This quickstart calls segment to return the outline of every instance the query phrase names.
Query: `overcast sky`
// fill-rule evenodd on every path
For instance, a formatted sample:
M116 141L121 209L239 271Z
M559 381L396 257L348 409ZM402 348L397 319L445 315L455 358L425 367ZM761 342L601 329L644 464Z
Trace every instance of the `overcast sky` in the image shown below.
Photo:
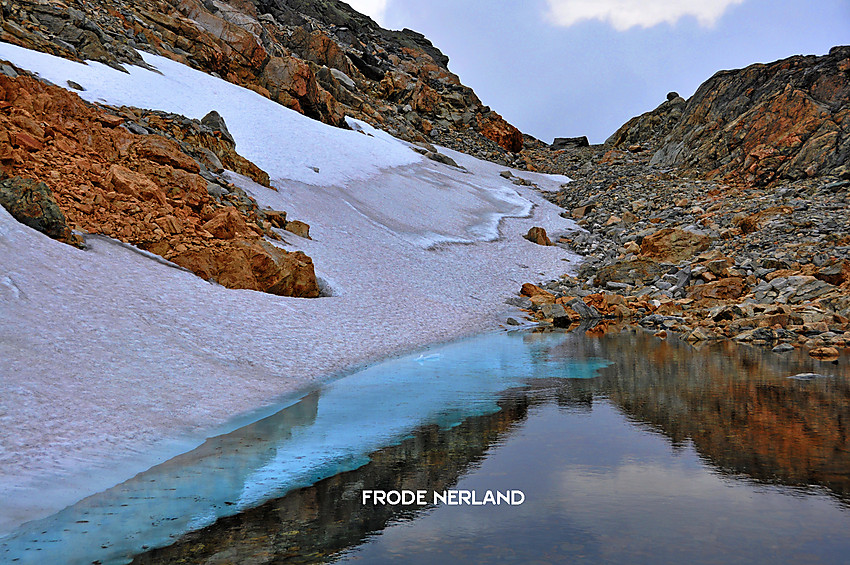
M487 104L524 132L551 143L553 138L587 135L592 143L600 143L629 119L660 104L671 90L689 98L703 81L719 70L743 67L756 62L769 62L796 54L826 54L833 45L850 44L850 0L534 0L502 2L487 0L349 0L351 5L390 29L410 28L423 33L450 58L449 68Z

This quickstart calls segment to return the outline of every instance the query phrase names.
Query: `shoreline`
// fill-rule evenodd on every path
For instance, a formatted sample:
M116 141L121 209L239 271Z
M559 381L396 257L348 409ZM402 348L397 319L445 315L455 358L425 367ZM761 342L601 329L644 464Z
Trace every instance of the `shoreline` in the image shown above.
M569 225L533 190L522 188L521 195L536 205L528 218L503 218L498 240L425 250L385 231L347 205L325 206L327 223L313 222L314 241L299 241L333 281L344 281L339 295L317 299L295 299L217 287L120 246L95 241L91 251L80 251L31 231L4 214L3 232L32 256L29 261L9 260L18 266L8 275L29 302L44 300L41 313L23 310L27 305L12 303L8 319L19 319L18 328L6 327L7 344L19 353L5 358L4 372L18 376L6 386L5 438L17 437L17 446L9 446L18 459L2 461L8 534L23 522L47 515L202 443L210 433L217 434L280 408L282 397L292 398L353 371L411 351L479 334L495 327L513 310L503 302L528 268L557 275L569 269L571 255L562 249L535 246L520 237L530 225L543 223L556 231ZM366 241L377 246L378 236L384 242L360 261L385 263L395 255L394 274L375 287L367 269L355 269L348 251ZM52 289L66 283L38 275L40 263L68 265L63 277L78 281L57 297ZM8 388L23 386L30 391L55 389L56 378L67 387L33 406ZM76 305L66 322L72 325L57 333L47 320L51 306ZM47 413L60 420L61 443L54 440L56 429L36 427ZM308 200L291 206L312 205L315 187L287 193ZM59 375L47 352L56 355L56 343L65 353ZM341 224L362 232L363 238L332 234ZM32 351L37 360L23 372L22 351ZM418 287L433 272L440 273L439 282ZM168 366L184 366L186 374L178 377ZM48 328L45 336L30 335L34 327ZM383 287L399 288L390 295L383 294ZM524 265L506 269L509 260ZM50 501L34 508L32 500ZM490 171L475 172L478 181Z
M690 343L730 340L771 347L778 353L799 347L821 360L832 362L850 342L850 226L845 213L850 182L834 176L778 181L767 187L734 184L652 164L653 145L614 149L606 145L561 152L556 158L577 163L576 168L584 170L566 189L546 197L563 208L562 215L576 220L583 229L560 239L558 243L584 257L575 277L529 281L519 290L526 300L518 301L535 320L565 328L582 320L606 324L619 322L651 329L661 338L674 331Z

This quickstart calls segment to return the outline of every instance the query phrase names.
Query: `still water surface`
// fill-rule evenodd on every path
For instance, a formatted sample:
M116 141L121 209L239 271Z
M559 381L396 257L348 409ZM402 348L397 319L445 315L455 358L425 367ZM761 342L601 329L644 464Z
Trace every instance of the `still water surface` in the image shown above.
M490 334L377 365L333 383L264 420L207 442L204 446L37 523L9 540L0 540L0 556L34 562L33 556L60 555L77 562L194 563L459 563L482 562L557 563L575 561L625 563L847 563L850 559L850 377L844 357L836 364L818 362L796 353L782 355L725 343L701 349L634 331L598 336L579 334ZM362 504L363 489L443 491L449 489L523 491L526 501L520 506L429 505L414 507ZM817 373L825 376L788 378L803 373Z

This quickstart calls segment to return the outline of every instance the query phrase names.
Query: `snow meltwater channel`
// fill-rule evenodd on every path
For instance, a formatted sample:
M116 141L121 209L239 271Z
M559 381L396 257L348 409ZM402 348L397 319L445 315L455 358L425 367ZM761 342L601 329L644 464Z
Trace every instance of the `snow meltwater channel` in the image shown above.
M160 73L129 66L126 74L97 63L81 64L0 43L0 57L61 86L71 79L87 89L79 94L90 101L163 110L198 118L215 109L224 117L241 153L269 172L277 192L233 175L260 203L311 224L312 242L285 232L286 249L301 249L313 258L318 275L331 287L332 296L310 300L225 289L113 240L90 237L85 251L53 241L15 221L0 208L0 468L0 536L29 520L42 518L200 444L209 436L224 433L272 413L281 401L332 376L387 357L494 328L509 310L504 302L524 282L557 277L570 269L576 258L560 248L536 246L520 237L535 224L556 235L576 228L533 188L516 187L498 175L505 168L444 149L465 171L423 159L406 144L363 124L353 124L363 132L334 128L301 116L252 92L158 56L143 55ZM556 188L567 179L516 171L546 191Z

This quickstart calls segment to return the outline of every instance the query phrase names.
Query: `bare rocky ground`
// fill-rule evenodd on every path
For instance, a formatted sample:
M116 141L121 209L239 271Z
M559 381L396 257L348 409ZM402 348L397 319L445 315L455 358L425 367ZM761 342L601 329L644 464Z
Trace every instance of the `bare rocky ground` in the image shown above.
M543 326L576 327L590 319L604 323L618 320L655 330L660 338L672 331L693 342L729 339L772 347L777 352L805 346L812 355L832 360L850 341L850 216L848 212L850 180L831 175L785 181L764 188L693 177L676 168L651 164L652 148L633 145L630 150L598 146L559 151L551 160L575 180L548 198L565 209L564 216L574 218L582 229L555 241L586 258L576 276L524 285L519 298L510 301L524 308Z

